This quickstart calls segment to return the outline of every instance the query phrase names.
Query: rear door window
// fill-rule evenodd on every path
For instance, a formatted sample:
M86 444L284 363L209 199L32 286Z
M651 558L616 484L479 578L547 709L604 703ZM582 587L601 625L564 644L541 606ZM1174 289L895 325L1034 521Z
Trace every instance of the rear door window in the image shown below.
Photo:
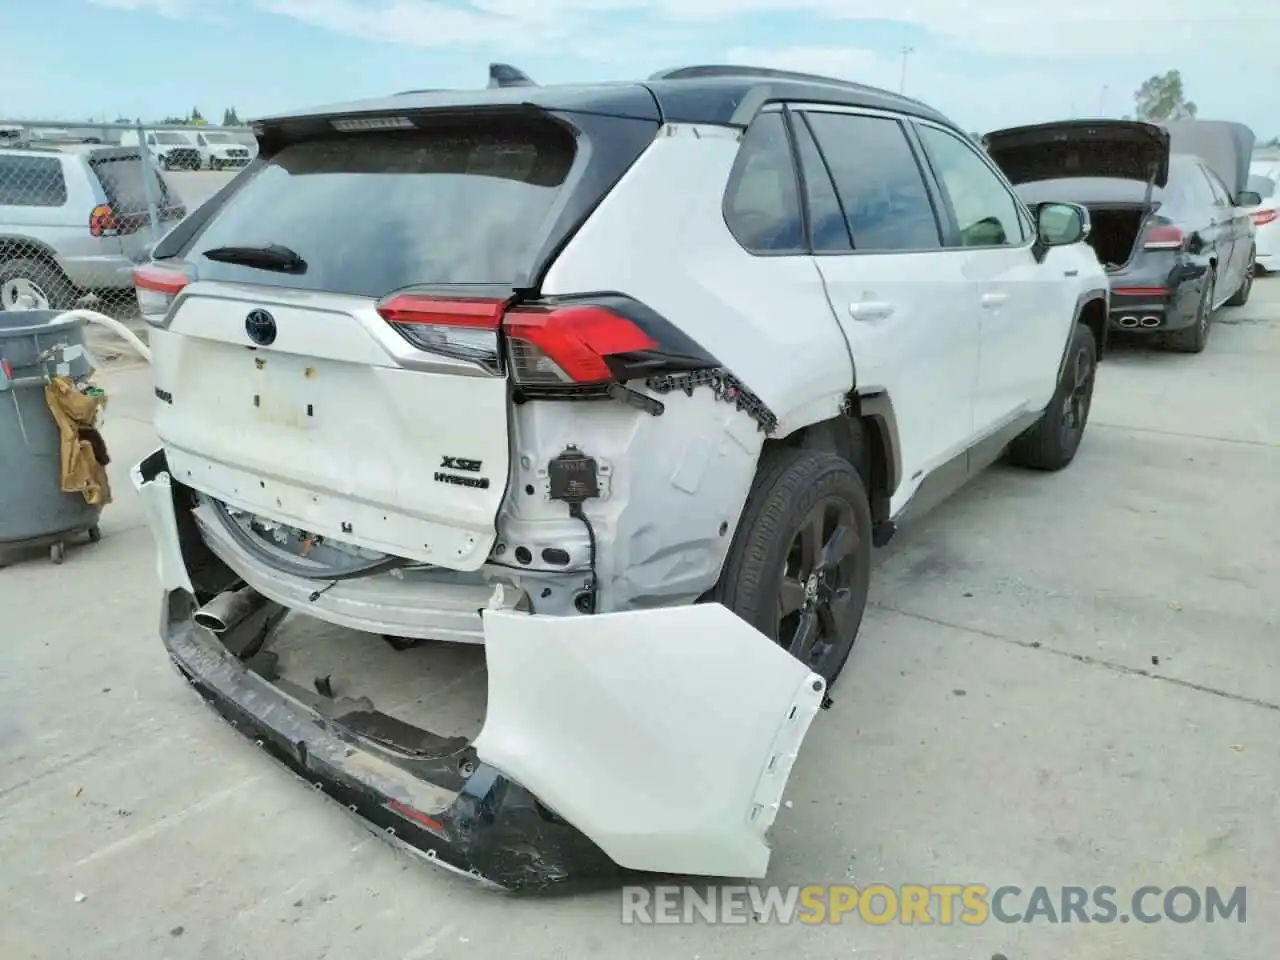
M847 221L827 165L803 116L798 115L794 127L804 183L809 216L812 247L815 252L824 253L850 252L853 248Z
M39 207L60 207L68 202L67 186L61 160L55 157L0 155L0 206Z
M814 111L804 113L817 144L831 174L855 249L861 252L888 252L934 250L941 248L939 227L923 176L900 122L892 118Z
M544 243L557 200L573 163L576 148L570 135L552 124L473 124L460 128L336 135L286 145L223 204L183 253L202 279L253 283L375 297L412 285L514 283L527 273ZM272 245L289 247L307 263L304 274L287 274L206 259L201 254L218 247Z

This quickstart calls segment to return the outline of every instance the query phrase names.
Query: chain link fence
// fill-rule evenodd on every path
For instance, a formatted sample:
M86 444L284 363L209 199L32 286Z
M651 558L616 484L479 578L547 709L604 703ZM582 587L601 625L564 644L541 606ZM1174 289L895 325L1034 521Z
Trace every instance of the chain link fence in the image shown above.
M256 155L256 144L248 128L152 126L109 124L72 127L44 122L0 120L0 310L92 308L127 321L135 319L136 305L131 285L132 267L146 260L154 243L193 208L201 203Z

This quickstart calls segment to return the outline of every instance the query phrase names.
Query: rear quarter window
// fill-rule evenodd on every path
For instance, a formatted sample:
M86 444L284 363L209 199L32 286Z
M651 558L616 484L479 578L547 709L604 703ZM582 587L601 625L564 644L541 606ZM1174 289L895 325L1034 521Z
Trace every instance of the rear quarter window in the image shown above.
M0 206L33 207L61 207L68 201L67 187L61 159L55 157L0 155Z
M412 285L513 283L524 278L546 239L556 203L575 160L573 136L554 124L473 123L467 126L406 132L343 134L290 144L278 151L225 202L182 253L202 279L253 283L375 297ZM295 251L308 265L303 274L285 274L209 260L202 254L217 247L279 244Z

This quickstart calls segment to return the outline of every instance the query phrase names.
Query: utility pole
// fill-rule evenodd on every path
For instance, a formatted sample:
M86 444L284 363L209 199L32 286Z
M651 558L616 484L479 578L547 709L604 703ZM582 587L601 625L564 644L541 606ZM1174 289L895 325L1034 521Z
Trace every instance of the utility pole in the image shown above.
M902 60L900 77L899 92L901 95L905 90L905 84L908 56L914 52L914 48L905 45L901 49Z
M1101 118L1106 117L1106 103L1109 90L1109 85L1103 85L1100 92L1099 101L1098 117Z

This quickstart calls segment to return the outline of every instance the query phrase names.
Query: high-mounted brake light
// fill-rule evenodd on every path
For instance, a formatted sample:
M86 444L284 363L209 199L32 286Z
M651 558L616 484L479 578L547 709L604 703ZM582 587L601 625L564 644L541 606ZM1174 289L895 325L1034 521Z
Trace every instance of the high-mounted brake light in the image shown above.
M416 129L415 125L408 117L392 116L390 117L358 117L334 119L330 121L332 127L339 132L367 132L393 130Z
M133 272L133 282L140 312L146 321L154 325L159 325L163 320L175 298L189 282L189 278L183 273L177 270L151 265L144 265L135 268Z
M1274 222L1280 213L1276 208L1253 211L1250 216L1256 226L1262 226Z
M1166 225L1164 226L1155 226L1149 229L1144 239L1144 248L1148 250L1173 249L1180 249L1185 243L1185 233L1176 226Z

